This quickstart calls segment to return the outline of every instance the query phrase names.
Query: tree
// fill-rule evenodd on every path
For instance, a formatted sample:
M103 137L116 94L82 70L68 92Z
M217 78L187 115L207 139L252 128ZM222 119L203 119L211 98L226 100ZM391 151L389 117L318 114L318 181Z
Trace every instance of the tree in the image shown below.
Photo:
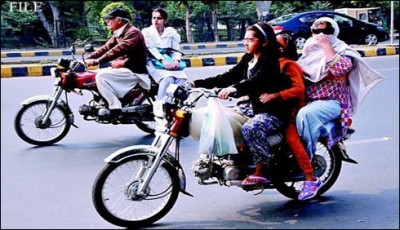
M214 41L217 42L219 41L218 30L218 22L217 18L218 8L218 0L202 0L202 2L210 7L211 11L212 23L212 27L214 35Z
M73 26L74 28L78 28L83 25L75 19L79 19L83 16L84 2L80 1L66 1L62 2L56 1L49 1L43 3L40 8L37 12L41 22L43 26L49 35L51 39L51 43L53 47L60 47L62 41L64 41L66 37L66 28ZM74 18L75 20L70 20Z
M1 38L1 46L13 48L18 47L18 48L27 46L28 45L34 45L38 40L46 42L48 38L44 32L39 28L41 23L38 17L38 15L29 11L10 10L10 6L8 2L2 2L1 7Z
M183 0L178 2L178 6L179 8L183 7L185 10L185 22L186 34L187 42L190 43L194 43L194 38L193 38L191 29L190 24L190 16L192 4L192 2L187 0Z

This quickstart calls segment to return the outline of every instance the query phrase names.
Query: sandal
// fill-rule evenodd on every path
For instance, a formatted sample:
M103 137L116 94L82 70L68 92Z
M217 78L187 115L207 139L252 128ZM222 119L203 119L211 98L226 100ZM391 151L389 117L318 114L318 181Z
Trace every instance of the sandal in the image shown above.
M323 184L322 182L318 177L316 181L304 181L302 190L298 196L298 200L307 200L312 198L316 196L318 191L322 186Z
M262 184L270 183L271 181L268 179L264 177L252 175L250 175L242 181L242 185L244 186L248 186Z

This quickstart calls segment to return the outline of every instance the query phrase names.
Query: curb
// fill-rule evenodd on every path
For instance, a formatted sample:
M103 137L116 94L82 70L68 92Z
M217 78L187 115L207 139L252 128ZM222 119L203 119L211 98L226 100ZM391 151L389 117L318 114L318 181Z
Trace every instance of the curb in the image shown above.
M3 65L2 63L1 70L1 78L19 77L38 76L50 76L50 68L58 66L55 63L53 64L23 64ZM233 65L238 63L241 59L244 53L234 53L236 54L213 55L206 55L197 57L187 58L183 58L187 65L187 67L197 67L216 66ZM389 55L399 55L399 47L398 46L394 47L372 48L359 49L357 50L363 58L364 57L384 56ZM98 66L93 67L88 69L93 70L100 68L104 68L110 66L109 62Z
M28 51L13 51L1 52L1 58L5 58L26 57L51 56L70 56L72 52L68 49L69 50L56 50ZM241 41L236 43L221 43L199 44L192 44L180 45L180 49L183 50L207 49L224 48L235 48L244 47L244 45ZM76 51L76 55L80 55L83 53L83 49L77 49Z

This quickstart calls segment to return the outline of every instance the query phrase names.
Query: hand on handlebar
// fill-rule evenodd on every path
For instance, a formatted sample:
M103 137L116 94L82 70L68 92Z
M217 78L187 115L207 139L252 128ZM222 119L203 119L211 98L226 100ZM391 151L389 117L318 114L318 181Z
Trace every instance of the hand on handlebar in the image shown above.
M95 66L99 64L99 63L97 59L90 59L86 60L87 67L88 66Z
M226 87L228 88L224 88L219 91L218 96L221 99L228 99L229 95L237 92L237 89L233 87Z

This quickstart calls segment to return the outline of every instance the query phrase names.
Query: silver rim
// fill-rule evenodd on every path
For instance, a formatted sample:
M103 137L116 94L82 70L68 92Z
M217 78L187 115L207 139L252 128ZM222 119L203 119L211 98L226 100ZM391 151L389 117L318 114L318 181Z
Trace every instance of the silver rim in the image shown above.
M44 103L39 103L31 106L24 111L19 122L20 127L22 132L28 137L33 140L42 142L51 141L61 135L66 128L67 122L64 112L60 108L56 106L49 117L49 121L46 128L40 128L35 125L43 119L43 114L46 110L47 106L47 102L42 102Z
M368 35L367 35L365 39L365 43L368 45L376 45L378 42L377 38L374 34L370 34Z
M303 49L304 45L306 41L306 39L302 37L300 37L296 39L296 43L297 49Z
M106 179L102 188L102 200L105 207L111 214L120 219L130 221L141 221L152 217L159 213L167 204L172 194L172 186L173 182L167 170L163 167L159 167L153 177L144 196L136 196L135 193L141 179L142 178L137 178L137 173L143 170L146 160L132 160L120 165L111 172Z
M323 163L325 167L322 169L319 170L321 170L320 174L317 172L316 173L320 180L324 183L327 181L332 174L333 168L333 163L328 150L325 146L318 142L317 147L316 156L314 160L318 160L318 166L321 166ZM300 192L303 186L303 181L298 181L300 182L286 182L285 184L289 187L290 187L294 188L296 192ZM318 171L318 169L315 169L315 171Z

